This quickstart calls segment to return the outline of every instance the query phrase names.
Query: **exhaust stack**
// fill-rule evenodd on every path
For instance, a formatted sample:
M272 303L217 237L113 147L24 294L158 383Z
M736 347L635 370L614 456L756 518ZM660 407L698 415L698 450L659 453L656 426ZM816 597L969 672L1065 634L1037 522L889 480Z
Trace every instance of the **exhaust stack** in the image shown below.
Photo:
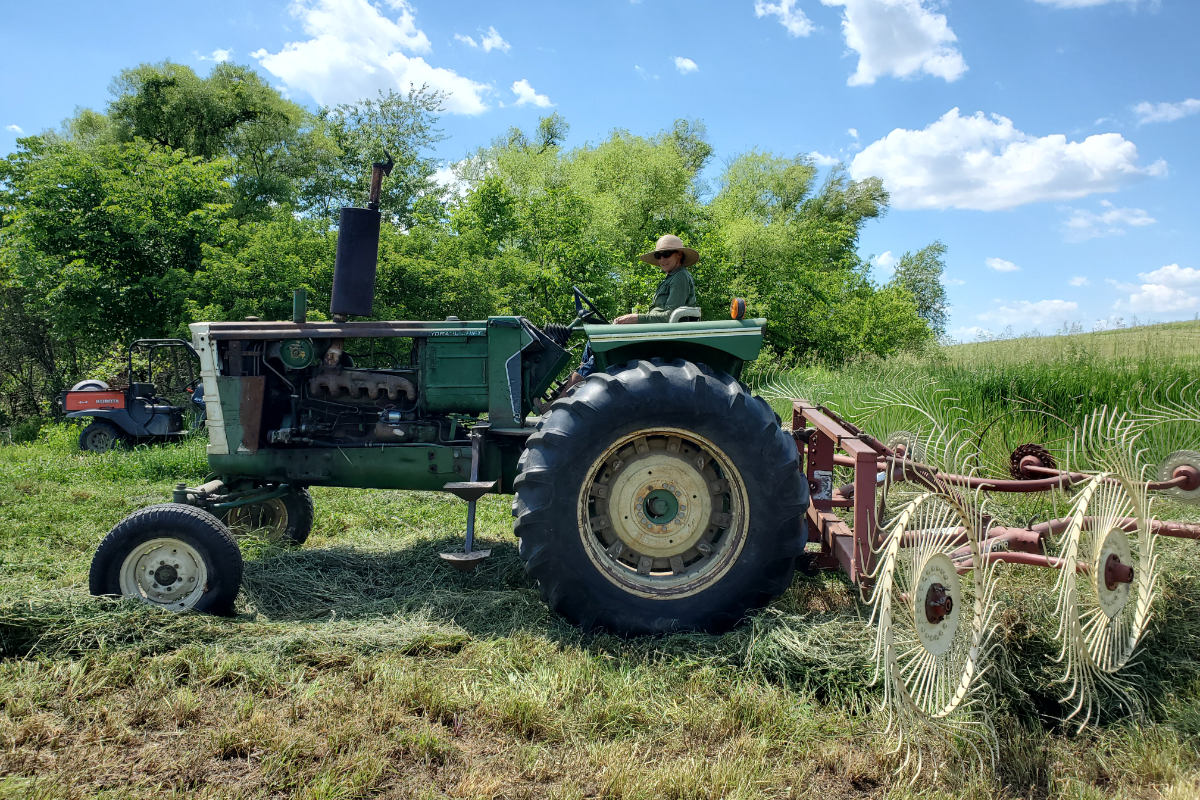
M342 207L340 214L330 311L334 322L345 322L348 316L369 316L372 312L381 220L379 202L383 177L389 176L394 164L392 157L384 151L388 161L373 163L368 208Z

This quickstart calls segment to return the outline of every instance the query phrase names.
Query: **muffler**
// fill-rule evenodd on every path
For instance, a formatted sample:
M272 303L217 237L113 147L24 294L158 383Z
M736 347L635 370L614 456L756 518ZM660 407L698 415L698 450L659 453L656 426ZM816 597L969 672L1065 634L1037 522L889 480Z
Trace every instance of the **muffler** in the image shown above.
M340 212L330 312L334 322L345 322L349 316L371 316L373 308L374 286L377 266L381 215L378 209L383 177L390 175L394 162L391 156L385 152L388 161L373 163L368 208L343 207Z

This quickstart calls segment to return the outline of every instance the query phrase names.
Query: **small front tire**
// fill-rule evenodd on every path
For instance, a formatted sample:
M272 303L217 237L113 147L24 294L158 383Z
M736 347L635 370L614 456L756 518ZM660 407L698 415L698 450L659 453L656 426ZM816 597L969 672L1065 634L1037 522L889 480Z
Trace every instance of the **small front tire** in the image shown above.
M122 446L125 441L124 434L115 426L108 422L102 421L94 421L85 427L80 435L79 444L81 450L96 453L104 453Z
M212 514L188 505L168 503L148 507L132 514L112 529L98 547L89 571L89 591L96 596L128 596L170 611L192 610L217 615L230 615L241 583L243 567L241 554L228 529Z

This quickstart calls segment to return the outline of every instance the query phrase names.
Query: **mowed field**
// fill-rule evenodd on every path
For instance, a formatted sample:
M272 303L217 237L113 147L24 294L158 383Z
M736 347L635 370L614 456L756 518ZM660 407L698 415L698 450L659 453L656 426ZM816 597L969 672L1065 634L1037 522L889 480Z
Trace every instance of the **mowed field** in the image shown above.
M175 481L199 482L206 475L203 440L96 456L76 450L73 427L47 428L38 444L0 446L0 797L534 797L679 798L838 797L1187 798L1200 797L1200 544L1163 542L1161 592L1142 656L1131 670L1145 709L1136 719L1113 697L1100 698L1098 722L1081 731L1063 721L1052 573L1013 569L1003 576L991 705L999 754L979 767L969 749L936 744L918 781L900 775L873 671L868 609L839 574L797 578L785 596L726 636L681 635L628 640L581 633L548 611L524 574L512 533L508 497L490 497L480 502L479 535L494 554L474 575L460 575L438 562L437 552L459 546L466 505L442 494L315 489L315 531L303 549L288 550L245 539L246 579L236 619L173 616L130 602L103 602L87 597L87 570L94 548L116 521L142 506L167 500ZM1039 437L1065 454L1071 428L1098 405L1151 402L1200 377L1200 324L1184 323L1100 334L965 345L920 360L862 364L836 372L817 368L763 376L759 386L788 420L787 396L801 393L876 427L905 422L861 411L889 391L934 399L975 432L980 470L1001 470L1011 446ZM1061 514L1070 499L1062 494L996 502L991 513L1009 525ZM1200 507L1161 503L1159 517L1200 521Z

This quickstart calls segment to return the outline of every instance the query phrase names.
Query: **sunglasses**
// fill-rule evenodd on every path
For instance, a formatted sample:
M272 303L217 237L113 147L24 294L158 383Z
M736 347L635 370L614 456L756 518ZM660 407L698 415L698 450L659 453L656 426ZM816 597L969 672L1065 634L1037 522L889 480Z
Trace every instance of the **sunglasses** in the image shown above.
M663 251L656 251L652 253L654 260L661 260L681 251L675 250L665 250Z

